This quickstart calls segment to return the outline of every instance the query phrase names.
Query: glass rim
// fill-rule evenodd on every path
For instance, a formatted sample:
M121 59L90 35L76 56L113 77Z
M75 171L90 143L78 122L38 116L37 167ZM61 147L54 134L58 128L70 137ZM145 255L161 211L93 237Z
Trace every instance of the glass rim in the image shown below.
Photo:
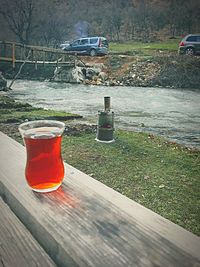
M21 123L18 127L20 129L24 130L26 129L22 129L27 126L31 126L32 123L35 127L43 126L41 125L46 124L50 126L54 125L60 128L64 128L65 127L65 123L57 120L32 120L34 121L29 121Z
M60 133L62 134L63 133L65 129L65 125L64 122L59 121L55 120L34 120L32 121L28 121L24 122L19 125L18 129L22 136L24 136L24 133L29 130L31 129L43 127L56 127L60 129Z

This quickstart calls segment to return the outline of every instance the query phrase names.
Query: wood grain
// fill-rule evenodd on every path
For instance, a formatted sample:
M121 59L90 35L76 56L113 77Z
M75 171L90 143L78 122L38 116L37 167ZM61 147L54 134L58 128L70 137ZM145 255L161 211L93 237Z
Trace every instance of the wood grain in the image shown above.
M50 267L54 267L56 266L50 258L40 246L37 241L36 241L25 227L14 214L6 204L2 200L0 196L0 266L9 267L22 267L26 266L33 267L45 266Z
M3 198L26 226L30 230L32 234L45 249L54 261L60 266L71 266L120 267L136 266L141 267L156 267L160 266L165 267L193 267L200 266L200 239L191 233L111 189L69 165L65 163L65 177L63 185L55 192L43 194L31 191L25 181L24 172L26 157L25 152L25 148L4 134L0 133L0 193Z

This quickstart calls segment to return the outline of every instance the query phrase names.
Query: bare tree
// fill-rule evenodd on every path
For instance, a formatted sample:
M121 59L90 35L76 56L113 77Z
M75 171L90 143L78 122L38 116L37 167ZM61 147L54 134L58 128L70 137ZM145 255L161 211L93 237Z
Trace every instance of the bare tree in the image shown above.
M43 44L47 46L51 46L55 47L65 39L68 34L68 26L58 15L55 11L53 13L52 10L49 14L44 17L43 16L40 20L40 25L42 25L38 27L38 33L40 41Z
M182 31L186 31L188 33L192 33L194 30L194 33L196 29L199 30L199 20L197 19L200 19L200 2L198 1L188 0L187 2L183 1L182 5L181 6L181 16L179 19L179 25Z
M125 39L128 40L133 40L135 38L136 32L136 27L137 23L136 18L136 11L135 6L131 5L125 10L124 10L123 14L124 18L123 22L124 28Z
M34 27L32 23L34 7L34 0L1 0L0 3L0 13L3 17L7 23L9 28L17 37L20 42L24 44L28 44Z
M141 2L140 0L136 6L136 10L135 14L136 20L137 25L138 33L144 42L148 41L149 35L150 16L149 18L150 3L146 0L141 0Z
M183 33L191 33L197 29L199 28L198 19L198 14L200 14L200 2L193 0L186 0L188 1L182 0L170 0L169 3L167 10L168 19L167 23L170 27L170 32L172 36Z
M112 13L113 17L112 15L112 22L114 30L114 31L115 34L118 42L120 39L120 31L122 24L122 18L121 14L122 14L121 10L118 6L113 4L111 8L112 8L113 12Z

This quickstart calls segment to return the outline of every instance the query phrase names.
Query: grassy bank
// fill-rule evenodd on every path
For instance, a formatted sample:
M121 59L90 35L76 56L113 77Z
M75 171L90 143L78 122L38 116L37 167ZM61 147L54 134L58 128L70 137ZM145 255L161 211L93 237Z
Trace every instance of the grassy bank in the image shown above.
M20 123L26 120L52 119L67 120L71 119L80 118L81 118L81 116L74 114L69 113L62 111L58 111L50 110L39 108L34 107L27 103L23 103L17 102L14 99L4 95L5 96L0 96L0 113L1 111L0 119L0 123L2 122L7 123L12 122L10 123L15 123L19 122Z
M110 42L109 47L110 52L113 53L120 53L125 54L123 53L130 54L135 54L143 56L146 55L151 55L155 53L156 52L161 51L176 52L178 51L178 47L180 40L180 38L176 38L174 39L170 39L164 42L153 42L149 43L135 42L130 42L120 43Z
M0 131L4 132L18 141L21 141L21 137L19 133L18 128L19 124L24 122L27 121L34 120L53 119L63 121L65 122L74 119L79 118L80 120L81 116L74 114L69 113L62 111L46 110L48 109L37 108L32 106L27 103L23 103L15 101L14 99L5 95L0 95Z
M189 230L194 233L200 235L199 211L200 203L199 193L200 183L199 175L200 173L200 151L196 151L185 148L173 143L168 142L163 138L156 137L148 134L142 133L129 132L117 130L115 134L116 142L111 144L103 144L95 141L95 132L94 127L84 126L71 126L66 118L64 119L68 129L63 136L62 151L63 159L68 163L79 169L141 204ZM0 130L8 134L12 137L21 142L22 141L17 129L19 122L11 123L5 115L14 116L16 120L20 118L20 112L16 111L15 102L13 102L13 108L9 107L10 113L2 116L2 105L0 105L1 119ZM29 119L35 119L35 110L30 111L31 106L23 107L25 113L26 108L29 115ZM46 117L51 116L53 111L44 111L40 109L40 112L46 112ZM63 113L56 113L56 119L63 118Z

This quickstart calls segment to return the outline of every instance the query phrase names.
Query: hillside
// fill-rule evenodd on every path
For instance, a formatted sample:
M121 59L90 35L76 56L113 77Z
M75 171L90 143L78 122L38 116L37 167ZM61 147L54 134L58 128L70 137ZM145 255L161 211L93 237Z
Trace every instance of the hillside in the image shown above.
M56 47L65 41L69 41L80 37L87 36L101 35L106 37L110 41L138 41L149 42L162 40L165 37L181 36L183 34L194 33L199 30L200 19L199 15L200 9L200 1L192 0L188 1L182 0L177 1L171 0L167 1L161 0L115 0L111 1L83 0L70 0L66 1L62 0L36 0L22 0L18 1L8 0L0 0L0 22L2 26L0 33L0 40L15 41L25 44L49 46L50 47Z

